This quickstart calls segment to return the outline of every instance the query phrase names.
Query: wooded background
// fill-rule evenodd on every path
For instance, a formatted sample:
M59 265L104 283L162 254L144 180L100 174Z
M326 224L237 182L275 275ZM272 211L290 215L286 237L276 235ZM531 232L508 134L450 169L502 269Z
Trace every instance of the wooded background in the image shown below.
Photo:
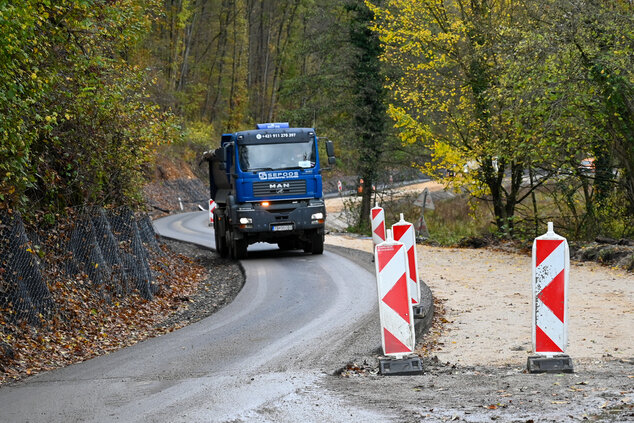
M176 154L193 163L198 153L216 145L220 133L251 128L257 122L288 121L294 126L313 127L336 142L340 171L364 179L365 189L359 209L359 230L366 226L373 184L398 168L415 166L491 207L494 233L509 237L529 235L549 219L559 219L570 237L591 238L599 234L617 237L634 235L634 3L628 0L534 0L519 2L504 0L384 0L375 2L320 0L58 0L27 0L0 4L0 199L5 209L44 213L51 221L66 207L82 204L111 205L141 205L141 190L157 154ZM583 159L591 159L592 166L582 166Z

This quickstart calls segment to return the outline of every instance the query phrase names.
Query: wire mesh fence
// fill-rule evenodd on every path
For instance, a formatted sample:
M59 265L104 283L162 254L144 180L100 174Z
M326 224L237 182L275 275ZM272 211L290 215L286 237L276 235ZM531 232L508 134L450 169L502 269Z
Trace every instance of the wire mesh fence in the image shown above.
M149 207L166 213L170 212L193 211L201 210L199 208L208 209L209 189L200 179L193 179L179 178L181 179L165 180L148 185L144 188Z
M24 225L19 215L10 216L2 214L0 226L0 306L8 307L12 309L15 318L27 321L32 324L36 324L40 315L45 315L52 307L51 295L40 271L40 262L33 252L32 245L27 237Z
M135 293L150 301L161 286L169 286L171 276L169 271L160 271L164 255L148 215L133 213L129 208L105 209L94 207L79 210L69 210L67 218L58 218L54 225L49 225L43 217L25 225L20 215L0 212L0 316L4 322L18 323L25 322L31 325L40 325L60 308L52 293L62 285L70 288L72 292L84 291L99 296L106 307L116 299Z

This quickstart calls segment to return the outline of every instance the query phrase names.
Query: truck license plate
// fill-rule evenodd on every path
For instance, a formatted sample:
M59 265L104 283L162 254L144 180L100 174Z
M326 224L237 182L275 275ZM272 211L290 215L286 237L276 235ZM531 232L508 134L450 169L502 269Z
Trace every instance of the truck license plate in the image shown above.
M275 231L289 231L293 230L293 225L291 224L285 224L283 225L276 225L272 227L272 230Z

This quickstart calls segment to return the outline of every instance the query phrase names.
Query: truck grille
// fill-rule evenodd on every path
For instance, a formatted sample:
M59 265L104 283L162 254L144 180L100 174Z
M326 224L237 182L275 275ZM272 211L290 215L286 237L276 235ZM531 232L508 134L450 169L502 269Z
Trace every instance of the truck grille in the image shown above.
M281 181L277 182L273 181L267 182L255 182L253 185L253 190L254 196L259 197L275 195L291 195L306 194L306 180L292 180L290 181Z

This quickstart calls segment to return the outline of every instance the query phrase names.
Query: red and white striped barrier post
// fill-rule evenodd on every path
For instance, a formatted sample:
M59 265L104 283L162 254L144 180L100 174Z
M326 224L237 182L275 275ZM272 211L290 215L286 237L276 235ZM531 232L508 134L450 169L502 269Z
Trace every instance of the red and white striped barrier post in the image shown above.
M371 209L371 228L372 232L373 246L375 246L385 241L386 240L385 229L385 218L384 209L377 205Z
M548 222L548 232L534 240L532 254L532 265L533 311L532 340L533 350L537 355L528 358L528 369L531 373L554 372L573 372L572 359L564 353L567 345L568 319L567 299L569 272L569 249L567 240L554 232L552 222Z
M217 206L213 199L210 199L209 202L209 221L208 225L211 226L213 225L214 221L213 212L217 207Z
M380 373L385 374L405 374L418 373L422 371L422 367L419 357L405 357L413 354L415 346L415 340L414 321L411 300L408 288L408 269L407 254L404 244L393 240L391 236L391 231L387 230L388 236L386 241L379 244L375 247L375 260L381 331L382 346L384 355L391 358L384 360L380 360Z
M400 217L400 221L392 225L392 231L394 240L403 243L406 251L408 264L408 287L415 316L422 313L418 310L421 296L419 283L416 246L416 236L413 224L404 220L404 216L401 212Z

